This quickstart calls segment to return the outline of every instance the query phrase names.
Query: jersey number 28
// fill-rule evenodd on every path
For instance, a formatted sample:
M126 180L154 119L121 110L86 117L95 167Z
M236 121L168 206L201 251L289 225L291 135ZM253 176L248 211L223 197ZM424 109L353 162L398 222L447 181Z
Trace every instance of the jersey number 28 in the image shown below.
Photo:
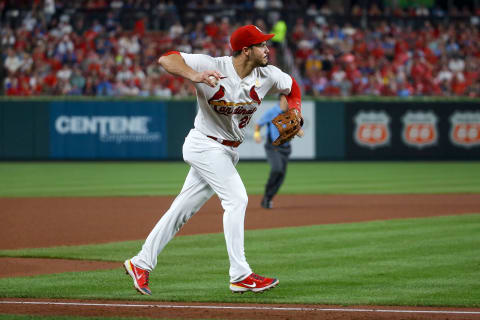
M239 128L241 128L241 129L245 127L249 123L251 119L251 115L246 115L248 116L244 116L241 120L240 118L239 124Z

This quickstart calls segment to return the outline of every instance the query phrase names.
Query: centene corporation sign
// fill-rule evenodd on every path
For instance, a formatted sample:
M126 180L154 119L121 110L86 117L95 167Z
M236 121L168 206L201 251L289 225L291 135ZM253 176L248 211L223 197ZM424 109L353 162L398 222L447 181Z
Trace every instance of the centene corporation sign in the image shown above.
M55 128L58 133L62 135L72 134L73 135L98 135L101 142L113 142L120 143L124 141L137 142L151 142L160 140L162 135L158 132L149 132L148 125L152 117L142 116L70 116L60 115L55 121Z

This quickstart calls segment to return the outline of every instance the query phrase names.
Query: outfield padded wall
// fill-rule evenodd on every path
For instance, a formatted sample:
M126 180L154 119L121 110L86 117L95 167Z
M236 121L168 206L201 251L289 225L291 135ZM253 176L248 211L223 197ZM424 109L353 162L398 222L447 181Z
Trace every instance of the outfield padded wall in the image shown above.
M21 101L15 102L5 101L0 104L0 159L24 160L35 159L47 159L49 155L48 147L49 143L48 138L48 121L49 117L48 112L48 102L32 101Z
M140 101L130 100L108 101L91 99L87 101L61 100L51 101L1 101L0 106L0 159L5 160L113 160L146 160L150 159L161 160L182 160L182 147L185 137L193 126L196 109L196 101Z
M168 138L167 155L167 160L178 160L183 158L182 153L182 147L186 136L193 126L197 110L196 103L193 101L172 101L168 102L166 111L167 117L167 134Z
M50 103L50 119L49 123L50 145L50 157L54 159L162 159L167 158L167 148L168 140L166 122L166 104L162 102L115 101L107 102L91 100L93 101L58 101Z
M346 159L353 160L426 160L469 160L480 159L480 107L479 103L459 102L363 102L359 103L346 103L345 125L346 129Z
M345 115L345 104L342 102L317 102L316 105L315 115L316 127L316 158L324 160L340 160L345 158L346 151L345 140L345 123L344 119Z
M101 159L124 160L182 160L182 147L185 137L193 126L196 110L196 100L175 101L123 100L101 100L92 98L91 100L18 101L0 100L0 160L97 160ZM480 104L476 102L411 102L397 100L393 102L373 102L369 101L343 102L316 101L314 111L315 133L314 137L315 159L322 160L480 160Z

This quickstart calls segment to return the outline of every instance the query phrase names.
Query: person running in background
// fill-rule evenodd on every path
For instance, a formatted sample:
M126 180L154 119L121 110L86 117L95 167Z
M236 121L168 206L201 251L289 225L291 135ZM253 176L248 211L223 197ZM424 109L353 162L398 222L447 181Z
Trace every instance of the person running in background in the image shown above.
M279 114L287 111L287 104L280 103L265 112L255 126L254 138L257 143L262 143L262 138L260 132L261 126L266 126L266 137L264 146L268 162L271 168L267 182L265 186L265 191L261 202L261 206L266 209L271 209L273 206L272 200L283 183L286 175L288 160L291 153L291 146L290 142L287 142L278 146L271 145L278 138L279 133L272 121Z

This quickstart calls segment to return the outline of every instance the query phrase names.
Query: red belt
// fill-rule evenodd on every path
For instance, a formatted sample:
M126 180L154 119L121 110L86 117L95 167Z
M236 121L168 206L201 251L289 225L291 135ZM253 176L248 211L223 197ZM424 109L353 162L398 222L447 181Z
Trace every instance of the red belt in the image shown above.
M224 145L236 148L237 147L242 143L239 141L226 140L207 135L207 137L208 137Z

